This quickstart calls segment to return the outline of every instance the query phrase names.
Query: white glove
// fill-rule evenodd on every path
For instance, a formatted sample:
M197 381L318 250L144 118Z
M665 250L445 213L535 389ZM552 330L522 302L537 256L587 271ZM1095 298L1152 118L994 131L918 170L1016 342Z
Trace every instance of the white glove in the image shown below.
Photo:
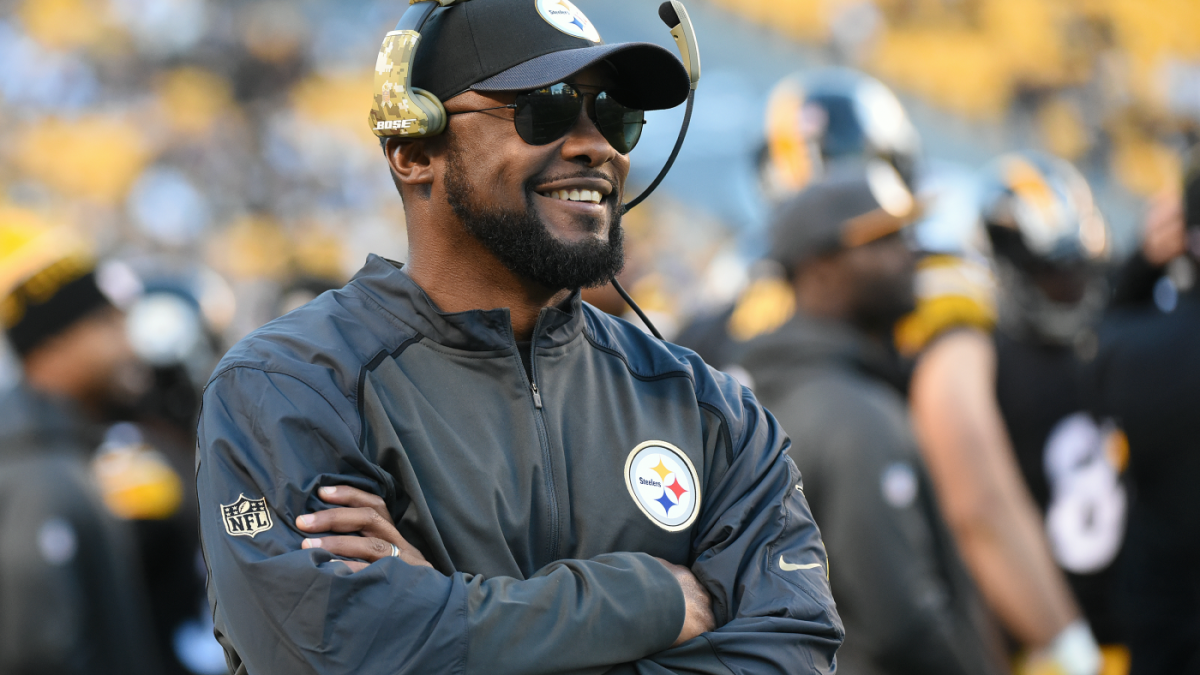
M1098 675L1102 665L1102 656L1098 645L1086 621L1080 618L1061 631L1047 647L1032 656L1029 660L1026 673L1052 673L1064 675Z

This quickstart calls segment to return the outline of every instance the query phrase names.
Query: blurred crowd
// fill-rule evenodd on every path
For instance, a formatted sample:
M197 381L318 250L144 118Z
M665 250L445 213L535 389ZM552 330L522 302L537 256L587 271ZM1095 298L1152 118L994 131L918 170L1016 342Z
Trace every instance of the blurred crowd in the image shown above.
M1200 476L1199 342L1200 154L1188 150L1200 137L1200 8L1185 0L956 0L724 2L710 4L830 49L845 67L810 68L781 80L769 95L753 179L771 225L758 235L688 207L686 196L661 195L625 218L631 257L621 280L666 335L751 387L793 437L792 454L830 555L832 586L848 635L838 663L846 673L1200 673L1200 511L1190 488ZM251 330L346 282L371 251L404 260L404 211L366 121L377 40L399 13L393 3L272 0L0 0L0 325L0 662L0 673L225 673L225 659L212 634L194 507L194 434L201 389L223 352ZM939 171L896 93L883 82L963 116L1032 124L1042 142L963 170ZM1138 223L1110 223L1086 178L1100 170L1146 201ZM616 315L629 311L613 288L586 289L584 299ZM1138 230L1137 249L1118 256L1114 230Z
M1174 182L1181 162L1176 148L1180 134L1196 132L1200 111L1200 6L1188 0L1065 0L1057 3L1038 0L714 0L715 5L791 37L824 46L844 62L861 68L926 101L968 117L980 119L1014 118L1030 129L1045 149L1073 162L1111 172L1123 187L1147 197Z

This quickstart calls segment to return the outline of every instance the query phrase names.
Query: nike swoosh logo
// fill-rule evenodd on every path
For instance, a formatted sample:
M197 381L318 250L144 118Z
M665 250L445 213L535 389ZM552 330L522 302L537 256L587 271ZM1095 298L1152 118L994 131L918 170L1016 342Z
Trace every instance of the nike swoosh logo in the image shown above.
M787 563L781 554L779 561L780 568L784 571L792 571L812 569L821 567L820 563L805 564L803 565Z

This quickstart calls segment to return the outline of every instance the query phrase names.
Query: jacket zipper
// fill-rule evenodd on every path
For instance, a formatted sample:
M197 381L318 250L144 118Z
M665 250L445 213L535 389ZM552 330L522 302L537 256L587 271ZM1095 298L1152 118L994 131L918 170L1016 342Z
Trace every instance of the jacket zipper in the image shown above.
M545 423L542 398L537 385L536 343L540 330L542 317L540 314L535 324L530 351L530 384L535 410L534 416L541 444L546 471L547 488L550 507L550 561L558 560L559 556L560 518L554 469L548 435Z

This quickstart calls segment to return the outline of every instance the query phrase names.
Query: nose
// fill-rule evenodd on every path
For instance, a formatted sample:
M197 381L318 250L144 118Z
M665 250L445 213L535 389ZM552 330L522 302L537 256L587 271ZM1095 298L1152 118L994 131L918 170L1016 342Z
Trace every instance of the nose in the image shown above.
M590 168L595 168L622 157L603 136L591 118L591 112L594 106L594 98L589 96L574 126L565 137L561 150L563 159L570 162L582 164Z

